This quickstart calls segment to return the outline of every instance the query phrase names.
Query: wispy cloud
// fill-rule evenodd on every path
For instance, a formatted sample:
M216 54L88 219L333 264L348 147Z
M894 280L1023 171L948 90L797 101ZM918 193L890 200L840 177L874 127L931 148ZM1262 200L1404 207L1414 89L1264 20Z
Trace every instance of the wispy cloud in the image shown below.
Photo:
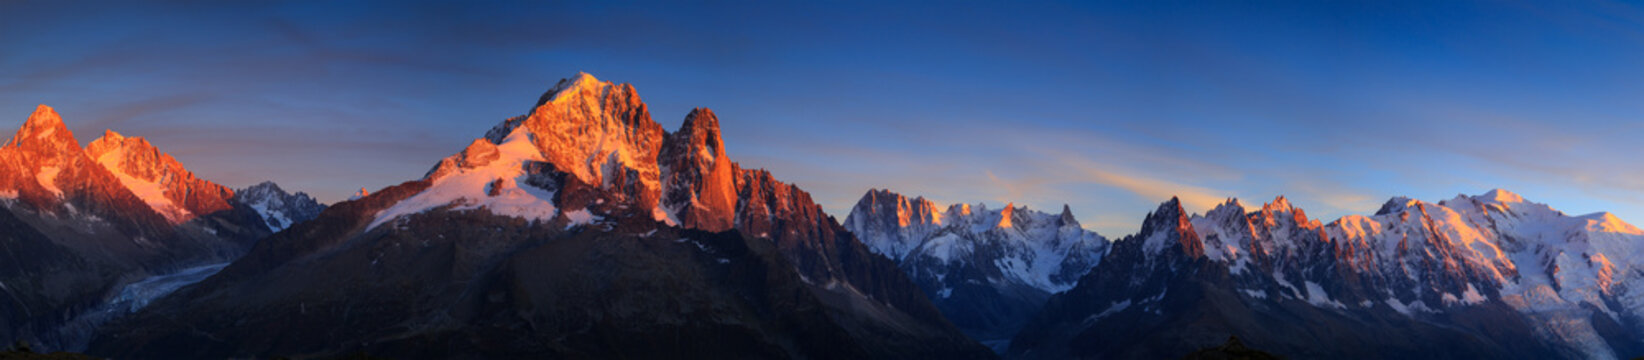
M1113 167L1103 165L1076 158L1063 157L1061 163L1068 165L1080 175L1076 180L1091 182L1123 189L1145 199L1166 199L1172 197L1178 197L1189 211L1201 212L1212 208L1234 194L1230 191L1186 184L1164 179L1131 174Z

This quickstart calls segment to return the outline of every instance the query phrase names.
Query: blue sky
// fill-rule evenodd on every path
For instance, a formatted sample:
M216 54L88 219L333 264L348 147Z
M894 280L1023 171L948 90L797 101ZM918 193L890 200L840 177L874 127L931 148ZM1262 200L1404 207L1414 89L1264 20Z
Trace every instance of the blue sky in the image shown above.
M520 3L344 2L340 3L182 2L0 2L0 128L15 129L40 102L56 107L83 143L109 129L146 138L205 178L238 188L267 179L333 202L362 187L375 189L415 178L505 117L522 114L555 81L581 71L636 86L658 122L673 130L691 107L711 107L721 116L727 151L746 167L764 167L812 192L829 212L841 217L868 188L886 188L943 202L1015 203L1052 211L1067 203L1087 226L1111 237L1135 232L1144 213L1176 194L1196 213L1229 196L1255 206L1281 194L1326 222L1344 214L1372 212L1392 195L1435 200L1505 188L1573 214L1606 210L1637 223L1644 220L1644 161L1638 156L1644 129L1644 8L1623 2L1136 2L668 3Z

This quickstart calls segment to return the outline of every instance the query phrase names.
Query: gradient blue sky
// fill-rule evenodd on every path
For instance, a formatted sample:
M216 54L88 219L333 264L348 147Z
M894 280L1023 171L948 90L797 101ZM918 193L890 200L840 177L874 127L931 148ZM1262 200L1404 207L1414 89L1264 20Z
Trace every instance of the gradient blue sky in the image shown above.
M1137 231L1142 216L1171 195L1181 195L1190 211L1201 212L1228 196L1254 206L1282 193L1317 218L1372 212L1391 195L1436 200L1501 187L1574 214L1607 210L1638 223L1644 217L1644 9L1617 2L1188 2L1024 3L1009 2L815 3L548 4L383 2L301 3L186 1L157 4L0 1L0 125L9 135L39 103L55 106L83 144L109 129L147 138L205 178L238 188L267 179L333 202L361 187L374 189L415 178L505 117L522 114L557 80L583 70L603 79L635 84L658 122L673 130L691 107L711 107L721 116L728 152L746 167L764 167L812 192L829 212L841 218L868 188L886 188L943 202L1017 203L1051 211L1069 203L1085 225L1113 238Z

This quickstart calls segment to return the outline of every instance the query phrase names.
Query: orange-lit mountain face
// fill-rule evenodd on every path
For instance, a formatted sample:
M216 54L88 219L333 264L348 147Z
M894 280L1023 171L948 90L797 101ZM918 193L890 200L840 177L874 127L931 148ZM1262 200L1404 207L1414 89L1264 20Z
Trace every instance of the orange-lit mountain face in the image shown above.
M110 221L123 233L151 237L162 237L168 235L170 222L152 209L117 179L111 171L88 156L52 108L41 104L5 146L0 148L0 164L6 168L0 176L0 195L16 201L31 210L50 216L73 216L84 215L97 216Z
M103 309L125 286L142 278L207 264L225 263L244 253L253 242L272 233L264 215L271 212L265 198L277 198L283 191L258 191L259 198L236 198L234 190L196 177L182 165L141 138L126 138L110 130L83 149L55 110L42 104L0 150L0 229L0 241L14 266L0 266L0 308L0 338L29 340L53 349L82 347L96 325L123 312Z
M87 145L86 154L111 172L130 190L156 211L164 215L174 224L184 222L201 214L208 214L229 209L228 199L234 197L234 190L196 177L171 156L161 152L141 137L125 137L109 129L103 136Z
M66 215L84 210L96 215L113 215L130 219L147 230L165 232L168 225L177 225L202 215L231 209L228 201L234 194L232 189L197 178L169 155L162 153L141 137L127 138L111 130L82 149L53 108L41 105L5 147L0 149L0 159L10 171L0 180L0 196L9 197L51 214ZM133 206L133 199L144 206ZM149 215L160 215L159 222Z

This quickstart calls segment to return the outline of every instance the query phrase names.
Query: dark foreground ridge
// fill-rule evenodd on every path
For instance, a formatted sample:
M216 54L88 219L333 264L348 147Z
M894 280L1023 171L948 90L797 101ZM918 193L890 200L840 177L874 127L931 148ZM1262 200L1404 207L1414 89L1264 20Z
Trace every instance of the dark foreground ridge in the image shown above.
M1263 351L1248 348L1241 342L1237 336L1230 336L1227 341L1223 345L1201 349L1189 354L1181 359L1185 360L1277 360L1282 358Z

